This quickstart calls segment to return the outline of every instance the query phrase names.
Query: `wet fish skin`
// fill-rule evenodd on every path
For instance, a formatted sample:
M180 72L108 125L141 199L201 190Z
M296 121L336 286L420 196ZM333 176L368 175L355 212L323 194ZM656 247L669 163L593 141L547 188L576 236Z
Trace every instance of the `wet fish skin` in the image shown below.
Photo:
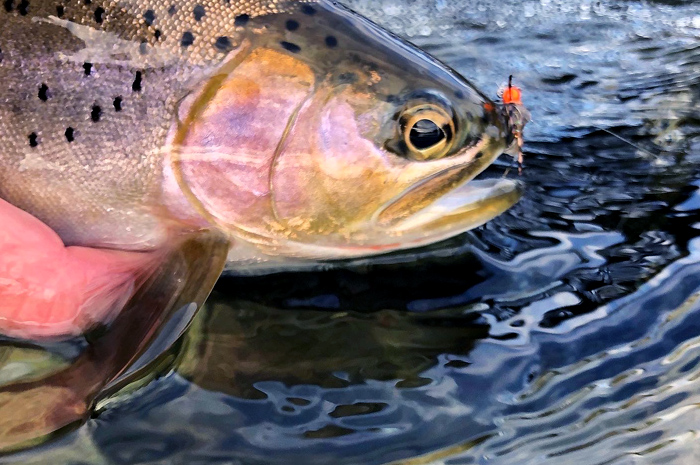
M392 214L380 221L393 225L480 172L506 148L507 124L497 112L483 109L489 101L459 75L335 4L291 1L196 2L124 1L118 3L69 1L59 10L53 2L36 0L24 12L12 1L0 14L0 79L5 85L0 90L0 196L44 221L68 244L129 249L153 248L167 239L172 230L213 226L253 243L264 242L274 252L285 252L280 244L287 240L337 249L339 243L362 244L354 255L401 246L402 237L393 237L376 247L377 236L391 236L388 229L375 231L374 218L393 202ZM441 102L458 126L453 149L438 161L413 161L395 155L388 143L397 137L397 119L404 108L416 100ZM490 218L518 200L510 197L487 214ZM438 174L428 187L412 194L411 187ZM311 255L329 254L326 248ZM311 253L297 248L294 253Z

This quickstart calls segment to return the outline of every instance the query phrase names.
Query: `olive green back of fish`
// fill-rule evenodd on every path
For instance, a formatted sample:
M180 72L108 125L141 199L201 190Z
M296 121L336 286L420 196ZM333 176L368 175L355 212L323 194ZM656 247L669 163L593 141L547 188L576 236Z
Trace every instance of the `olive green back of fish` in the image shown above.
M313 11L298 1L266 0L123 0L5 0L0 8L0 196L47 222L68 242L133 248L158 242L161 229L152 211L161 188L161 151L178 102L207 71L220 63L237 42L248 21L258 16L287 11ZM86 236L75 237L76 211Z

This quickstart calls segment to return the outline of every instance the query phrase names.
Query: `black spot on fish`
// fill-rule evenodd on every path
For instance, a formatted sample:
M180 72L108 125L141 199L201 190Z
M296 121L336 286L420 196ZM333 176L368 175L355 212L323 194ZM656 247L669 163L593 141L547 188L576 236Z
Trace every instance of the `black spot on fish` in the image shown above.
M348 73L343 73L339 75L337 79L340 84L352 84L358 81L359 79L358 75L352 72L346 72Z
M145 21L148 26L151 26L155 20L156 16L154 11L150 9L143 14L143 17Z
M48 100L48 90L49 90L48 86L44 83L42 83L41 88L40 86L38 96L40 100L44 101L44 102Z
M65 12L64 6L60 5L59 4L56 8L56 13L58 18L62 18L64 16L64 12Z
M302 5L301 8L301 12L304 14L311 16L315 15L317 12L315 8L309 5Z
M460 90L456 90L454 94L455 94L456 98L460 99L460 100L465 98L465 97L464 93Z
M293 53L298 53L301 51L301 47L293 43L285 41L281 41L280 43L283 48Z
M299 30L300 24L295 20L291 19L287 21L286 22L286 29L290 31L296 31L298 28Z
M83 64L83 67L85 76L90 76L92 71L92 63L87 63L87 62Z
M102 7L97 7L94 13L94 15L95 21L99 24L103 23L105 11Z
M93 122L99 122L101 117L102 111L101 107L97 105L93 105L92 109L91 110L91 118Z
M115 97L113 101L113 105L116 112L120 112L122 109L122 104L123 100L122 97L118 96L120 97Z
M384 100L388 103L396 104L400 103L401 99L397 95L393 94L389 94L384 97Z
M220 51L224 52L228 51L232 48L232 44L229 38L225 36L222 36L217 39L215 43L215 47Z
M169 8L168 10L168 14L171 16L172 16L177 12L177 8L176 5L172 4Z
M11 12L13 10L14 6L14 0L5 0L3 3L3 5L5 9L7 12Z
M38 146L38 135L35 133L31 133L28 137L29 141L29 145L33 148Z
M190 32L188 31L182 34L181 45L184 47L188 47L193 44L194 40L194 35Z
M0 50L0 64L3 60L3 55L1 47Z
M22 15L24 16L28 14L29 2L28 0L22 0L19 5L18 8L18 12Z
M86 5L90 5L92 2L92 0L84 0L84 4Z
M68 127L65 131L65 135L66 139L69 143L73 142L75 139L75 132L74 128L70 127Z
M193 12L194 17L196 21L201 21L201 19L205 16L206 12L206 11L203 5L198 5L194 7Z
M154 36L156 40L159 40L161 38L162 34L161 30L160 29L156 29L154 33Z
M251 17L247 14L243 14L238 16L234 19L234 25L237 26L244 26L249 22L250 18Z
M327 36L325 39L325 43L327 47L331 48L335 48L338 44L338 42L337 38L331 35L332 36Z
M142 89L142 73L141 71L137 71L132 86L132 90L135 92L140 92Z

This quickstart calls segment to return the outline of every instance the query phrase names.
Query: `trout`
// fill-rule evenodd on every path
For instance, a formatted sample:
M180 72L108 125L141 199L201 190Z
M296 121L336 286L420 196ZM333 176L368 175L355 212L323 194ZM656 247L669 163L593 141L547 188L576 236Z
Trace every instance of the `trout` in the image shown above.
M455 71L336 2L275 0L4 0L0 9L0 199L33 216L57 234L66 246L131 253L154 251L184 235L216 230L231 242L230 260L330 260L367 256L429 244L465 232L501 214L520 199L520 184L509 180L473 180L499 156L518 145L507 113Z

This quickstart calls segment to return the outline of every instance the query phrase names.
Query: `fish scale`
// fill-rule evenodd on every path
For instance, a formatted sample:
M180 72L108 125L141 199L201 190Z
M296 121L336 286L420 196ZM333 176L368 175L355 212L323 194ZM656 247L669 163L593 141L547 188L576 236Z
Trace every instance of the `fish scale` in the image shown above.
M0 173L0 196L29 211L55 229L67 243L91 243L122 248L127 244L149 244L155 226L151 210L160 194L162 163L158 150L164 143L177 103L188 90L187 83L196 75L219 64L227 54L214 46L220 37L235 37L245 19L286 10L302 2L252 1L181 1L175 2L129 1L78 1L60 2L34 0L22 11L18 1L5 3L5 8L0 8L0 82L0 160L4 168ZM90 225L90 238L76 237L73 213L77 202L82 213L82 221ZM192 46L183 47L180 40L186 31L195 37ZM141 231L133 231L134 216L140 216ZM39 97L41 87L46 85L46 100ZM205 13L195 18L195 8Z

